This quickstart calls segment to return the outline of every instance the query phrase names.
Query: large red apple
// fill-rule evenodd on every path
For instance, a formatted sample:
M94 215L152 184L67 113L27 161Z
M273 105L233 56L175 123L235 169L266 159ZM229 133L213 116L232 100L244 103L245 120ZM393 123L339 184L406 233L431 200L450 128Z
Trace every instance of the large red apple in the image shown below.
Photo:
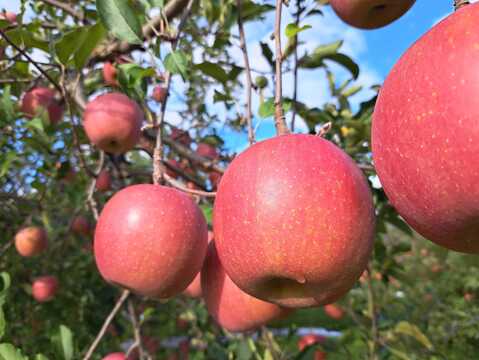
M199 272L194 279L183 292L183 295L193 298L198 298L202 296L201 281L201 275ZM208 231L208 243L212 241L213 239L213 233L212 231Z
M115 154L120 154L129 151L135 146L139 139L141 134L141 127L144 116L142 111L136 102L135 102L122 93L107 93L97 97L87 105L84 113L83 124L87 135L91 142L104 151Z
M99 174L96 180L96 190L101 192L105 192L111 189L111 178L110 173L107 169L103 169Z
M330 4L337 15L345 22L354 27L365 29L373 29L382 27L391 23L406 13L415 2L415 0L330 0Z
M49 120L53 124L59 123L63 116L63 108L55 98L55 91L49 88L43 87L36 87L25 93L22 99L21 110L27 118L32 118L36 116L40 116L47 111Z
M48 240L46 231L42 228L37 226L29 226L18 231L15 236L15 246L17 251L21 256L28 257L34 256L39 254L47 248L48 244Z
M115 352L117 353L113 353L109 354L102 359L103 360L125 360L127 359L125 354L121 352Z
M83 216L81 215L77 215L73 220L71 224L71 229L74 233L82 235L89 235L91 230L90 224L88 220Z
M56 294L58 287L58 281L56 277L52 276L43 276L34 280L32 287L32 297L39 302L46 302L52 300Z
M255 297L289 307L304 307L317 306L333 302L349 291L366 267L372 249L375 219L371 193L366 180L351 158L332 143L317 136L300 134L279 136L255 144L236 157L227 169L220 182L214 207L214 234L219 255L228 275L242 289Z
M201 273L201 287L203 291L203 295L208 311L218 324L229 331L238 332L253 330L258 328L273 320L286 316L291 310L279 306L256 298L246 293L236 286L226 273L218 257L214 241L209 243L207 255Z
M380 91L373 117L372 134L372 146L374 162L379 178L387 196L400 215L418 232L433 242L452 250L468 253L479 253L479 98L473 94L479 94L479 34L478 30L479 2L461 8L435 26L412 46L395 65Z
M130 186L116 193L106 204L99 218L95 231L94 248L95 257L98 268L103 277L108 281L130 289L138 294L166 299L182 292L194 278L201 268L206 253L207 239L207 224L201 211L189 196L173 188L147 184Z
M113 87L117 87L119 85L117 79L117 71L115 65L114 65L110 62L106 62L103 66L102 72L104 80L106 84Z

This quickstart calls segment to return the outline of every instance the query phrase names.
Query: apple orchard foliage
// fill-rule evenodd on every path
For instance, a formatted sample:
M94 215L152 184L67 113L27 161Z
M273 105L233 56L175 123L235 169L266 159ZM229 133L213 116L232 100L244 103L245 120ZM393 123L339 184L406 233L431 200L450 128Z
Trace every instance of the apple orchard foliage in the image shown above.
M44 112L32 114L20 105L22 96L34 87L55 88L18 50L1 38L0 81L0 228L1 232L0 269L4 287L0 293L0 359L82 359L121 292L101 278L92 256L93 204L101 209L110 197L125 186L151 182L155 129L144 129L136 148L122 155L105 154L101 185L92 187L92 176L101 160L99 150L90 144L81 123L85 101L107 90L123 93L139 104L149 122L160 113L157 100L163 100L167 70L172 74L173 95L185 135L172 125L167 113L164 126L164 161L169 174L189 189L214 190L219 172L230 164L236 149L227 149L217 130L223 127L246 134L244 64L229 54L238 50L237 1L195 1L173 52L170 44L187 0L92 1L21 1L21 10L15 21L0 20L0 30L19 48L42 58L39 65L70 96L51 102L56 115L62 106L64 118L53 125ZM201 300L178 296L164 302L132 295L133 306L140 320L143 346L155 360L188 351L190 359L312 359L317 348L330 359L475 359L479 351L479 261L477 256L449 252L413 234L388 202L382 189L374 188L370 182L377 218L373 255L366 272L347 295L338 302L345 314L332 319L320 308L299 310L255 333L233 334L215 325ZM326 72L332 102L311 109L299 99L282 98L288 125L295 110L297 124L302 121L311 133L316 133L324 123L332 122L326 137L347 152L362 168L371 181L376 174L371 162L371 120L376 98L353 107L349 98L362 90L355 82L360 72L358 65L341 51L341 39L308 52L301 40L301 31L316 31L306 26L310 17L321 17L325 7L316 2L299 0L282 9L296 14L300 5L297 24L284 24L282 30L288 40L283 44L283 71L293 72L297 50L299 74L307 71ZM270 71L256 72L254 59L249 57L255 82L253 95L261 104L253 112L256 119L272 117L274 110L274 49L264 42L259 44ZM94 360L125 349L120 346L135 337L126 305L114 319L93 355ZM12 241L17 231L23 226L42 226L48 232L48 248L36 257L20 257ZM297 328L318 327L341 331L341 337L323 339L311 348L299 349ZM255 24L274 11L273 1L242 1L242 22ZM53 275L58 281L54 298L46 302L35 301L32 295L34 280ZM146 26L147 41L141 42L141 28L149 21L152 8L162 8L170 22L158 35ZM213 198L194 196L211 227ZM330 67L333 62L345 68L351 78L341 84ZM289 328L289 336L272 335L276 328ZM175 92L181 82L181 95ZM422 139L410 137L414 144Z

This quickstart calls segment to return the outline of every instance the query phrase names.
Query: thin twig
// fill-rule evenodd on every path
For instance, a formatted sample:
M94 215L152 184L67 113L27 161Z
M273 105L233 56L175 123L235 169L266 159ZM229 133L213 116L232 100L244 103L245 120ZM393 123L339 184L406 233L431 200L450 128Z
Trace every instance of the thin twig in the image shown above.
M298 35L297 33L294 37L294 58L293 81L293 101L292 112L291 131L293 132L295 131L296 109L297 94L298 86L298 46L299 42ZM297 28L299 28L299 24L301 15L303 8L301 8L301 0L296 0L296 14L295 23Z
M98 205L94 197L94 193L96 188L96 185L97 177L103 168L105 156L103 151L100 151L100 157L98 166L95 172L95 177L92 178L87 194L87 199L86 201L90 208L93 214L95 220L98 220L99 214Z
M246 39L244 30L241 10L242 4L242 0L237 0L238 21L238 25L240 38L240 47L242 51L243 55L246 73L246 117L248 132L248 139L251 146L255 141L255 136L253 131L252 120L251 98L252 96L252 80L250 67L249 60L246 43Z
M462 7L470 4L470 1L466 0L454 0L454 10L456 11Z
M320 129L317 134L318 137L323 137L331 130L332 126L332 122L327 122L326 124L322 125Z
M167 174L168 173L164 173L164 178L169 184L178 189L184 192L205 197L214 197L216 196L216 192L209 192L186 188L183 184Z
M285 119L282 106L282 60L281 37L281 28L282 6L282 0L276 0L276 9L275 28L274 32L275 44L276 69L275 78L275 96L274 100L275 110L275 125L277 134L280 135L287 134L289 131L286 125Z
M8 43L15 49L25 57L33 66L39 70L41 74L45 76L56 88L60 93L62 93L62 89L60 85L45 71L43 70L41 66L36 63L30 56L28 53L19 47L1 30L0 31L0 36L4 38L7 43Z
M138 321L133 302L131 298L130 298L127 305L128 307L128 311L133 330L135 341L128 351L125 357L128 357L133 349L137 348L139 353L139 360L143 360L145 356L145 352L143 346L142 347L141 332L140 325Z
M372 340L370 343L370 360L377 360L377 351L379 335L377 324L376 313L376 307L373 287L372 282L372 278L369 265L367 269L368 276L366 280L368 289L368 311L370 315L371 319L371 336Z
M80 12L78 12L72 7L64 2L61 2L57 0L40 0L43 2L50 5L58 8L62 10L81 21L85 20L84 14Z
M13 241L10 241L4 245L3 246L0 250L0 257L1 257L10 249L13 244Z
M93 353L98 345L105 334L109 326L120 309L123 304L130 294L130 290L124 290L110 313L105 320L97 336L91 345L86 354L83 358L83 360L89 360L93 354Z

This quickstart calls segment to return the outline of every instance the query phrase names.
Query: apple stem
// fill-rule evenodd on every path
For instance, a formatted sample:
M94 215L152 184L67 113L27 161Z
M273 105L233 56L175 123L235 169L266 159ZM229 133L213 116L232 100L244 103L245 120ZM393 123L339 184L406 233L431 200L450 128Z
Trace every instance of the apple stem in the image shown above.
M470 4L470 1L468 0L454 0L454 10L456 11L462 7Z
M318 137L323 137L331 130L332 126L332 122L329 122L325 124L321 126L321 127L317 134Z
M127 358L135 348L138 348L139 358L141 360L145 359L145 351L142 344L141 333L141 324L139 323L132 299L130 298L127 305L130 319L133 329L134 336L135 340L128 350L126 354Z

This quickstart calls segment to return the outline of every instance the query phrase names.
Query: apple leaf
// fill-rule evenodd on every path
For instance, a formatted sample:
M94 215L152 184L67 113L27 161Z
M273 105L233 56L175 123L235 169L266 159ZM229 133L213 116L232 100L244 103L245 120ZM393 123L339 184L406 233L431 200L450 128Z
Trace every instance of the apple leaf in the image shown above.
M93 51L96 47L105 37L107 33L105 28L101 22L89 27L87 31L86 36L82 45L80 48L78 48L74 56L75 65L77 69L82 69L85 65L88 59Z
M434 347L430 341L422 331L415 325L405 321L400 321L396 326L394 331L397 333L407 335L414 338L420 343L428 349L430 350Z
M223 68L222 68L217 64L211 62L205 61L205 62L198 64L195 65L196 68L204 73L204 74L213 78L224 84L228 81L228 75Z
M173 74L180 74L184 78L186 78L187 72L186 74L187 68L188 60L185 54L181 51L173 51L166 56L164 60L164 64L165 68Z
M270 98L263 102L262 102L259 108L258 112L259 116L263 118L267 118L273 116L274 114L274 99L272 98Z
M70 329L64 325L60 325L59 331L59 335L61 346L62 353L63 355L65 360L69 360L73 359L73 335Z
M103 24L113 35L119 39L129 43L138 44L142 44L142 32L141 25L135 14L135 12L128 0L96 0L96 5L98 13Z
M291 23L286 26L285 33L288 38L294 37L295 36L299 33L308 29L312 28L311 25L305 25L300 27L294 23Z
M0 344L0 360L26 360L26 359L22 354L20 350L15 348L12 344L7 343L4 343Z

